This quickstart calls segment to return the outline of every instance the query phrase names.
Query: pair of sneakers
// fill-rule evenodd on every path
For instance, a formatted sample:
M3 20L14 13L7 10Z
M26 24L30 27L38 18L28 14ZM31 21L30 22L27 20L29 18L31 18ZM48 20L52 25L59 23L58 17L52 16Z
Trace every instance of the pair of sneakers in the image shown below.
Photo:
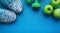
M12 10L2 9L0 9L0 22L3 23L11 23L16 20L16 13L21 13L23 8L22 5L21 1L19 0L0 0L0 2L6 6L10 9Z

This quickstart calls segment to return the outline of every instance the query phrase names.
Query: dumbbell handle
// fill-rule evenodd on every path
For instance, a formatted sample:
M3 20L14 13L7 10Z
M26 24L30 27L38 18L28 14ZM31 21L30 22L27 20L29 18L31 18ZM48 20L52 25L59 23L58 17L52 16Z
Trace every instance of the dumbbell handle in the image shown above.
M35 2L38 2L38 0L35 0Z

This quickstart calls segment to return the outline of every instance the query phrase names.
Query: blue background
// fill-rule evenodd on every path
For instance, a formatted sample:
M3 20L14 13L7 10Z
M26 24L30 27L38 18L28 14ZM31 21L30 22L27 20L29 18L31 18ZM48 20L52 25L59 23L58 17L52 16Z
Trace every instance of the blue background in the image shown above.
M24 8L22 13L21 14L17 14L17 18L15 22L16 23L10 24L0 24L0 33L49 33L47 32L51 33L55 32L56 33L60 33L60 20L55 20L52 15L48 16L48 17L43 14L43 10L44 6L50 3L50 0L40 0L41 5L41 9L40 7L39 11L34 11L31 6L32 5L27 5L24 0L21 0L23 5L23 9ZM7 8L7 7L1 4L0 3L0 8L8 9Z

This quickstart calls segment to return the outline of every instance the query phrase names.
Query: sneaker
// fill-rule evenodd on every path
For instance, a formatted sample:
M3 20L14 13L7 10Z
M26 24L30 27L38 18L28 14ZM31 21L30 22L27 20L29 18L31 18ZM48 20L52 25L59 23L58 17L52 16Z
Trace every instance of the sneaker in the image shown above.
M0 0L1 3L5 5L16 13L21 13L22 9L23 9L22 4L20 0Z
M16 16L15 12L9 10L1 9L0 10L0 22L3 23L11 23L16 20Z

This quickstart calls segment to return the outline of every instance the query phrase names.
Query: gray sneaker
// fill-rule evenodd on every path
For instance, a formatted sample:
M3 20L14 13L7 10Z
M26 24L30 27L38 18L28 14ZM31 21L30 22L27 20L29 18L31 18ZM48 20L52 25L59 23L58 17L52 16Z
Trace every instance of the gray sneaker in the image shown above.
M15 12L3 9L0 9L0 22L3 23L11 23L16 20L16 16Z
M20 13L21 12L23 8L22 4L20 0L0 0L1 4L2 3L12 10L16 13Z

